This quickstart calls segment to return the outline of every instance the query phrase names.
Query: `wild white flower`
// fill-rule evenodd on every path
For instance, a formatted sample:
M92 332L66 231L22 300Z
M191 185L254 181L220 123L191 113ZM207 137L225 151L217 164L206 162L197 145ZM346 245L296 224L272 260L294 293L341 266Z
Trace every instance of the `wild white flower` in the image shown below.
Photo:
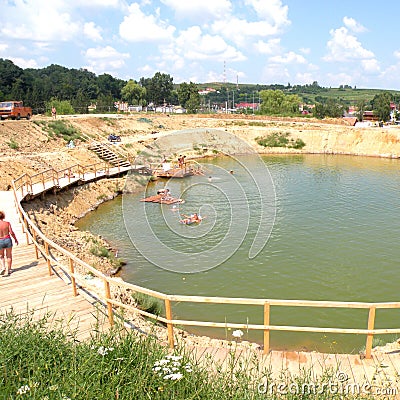
M184 368L187 372L191 372L193 371L192 368L191 364L189 363L187 363L184 367Z
M243 331L240 330L236 330L232 332L232 336L236 338L241 338L243 335L244 334Z
M183 378L183 374L179 372L177 373L171 374L164 376L164 379L167 380L181 380L179 379Z
M179 361L184 357L180 356L167 355L165 359L159 360L155 362L152 369L154 373L156 373L165 380L178 380L182 378L186 374L192 372L192 367L190 363L183 364Z
M24 385L22 386L17 390L17 394L21 395L25 394L31 390L29 386L28 385Z
M104 356L108 354L108 352L110 352L114 350L115 349L111 347L109 348L102 346L100 346L97 352L101 355Z

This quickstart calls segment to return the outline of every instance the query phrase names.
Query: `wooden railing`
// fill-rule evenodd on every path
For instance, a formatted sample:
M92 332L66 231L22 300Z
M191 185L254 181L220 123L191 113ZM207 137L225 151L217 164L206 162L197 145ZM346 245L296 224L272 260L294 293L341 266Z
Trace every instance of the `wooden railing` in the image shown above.
M13 181L14 183L15 190L20 191L22 197L30 193L38 192L38 185L41 186L41 190L44 191L47 189L60 186L60 179L66 178L69 183L80 179L85 180L89 174L93 174L94 178L101 176L108 176L111 170L116 168L118 173L120 172L122 167L120 164L111 166L109 163L103 161L83 166L79 164L76 164L60 170L55 170L54 167L32 175L24 174ZM36 191L32 188L36 185Z
M33 222L22 207L21 203L28 188L32 186L36 180L45 187L47 183L42 181L42 177L32 176L25 174L12 182L17 208L28 241L34 244L37 259L40 253L47 261L49 275L53 275L53 268L58 267L68 275L71 281L72 295L77 296L80 289L86 287L83 275L76 272L77 268L98 278L103 281L104 289L101 293L96 293L97 297L106 304L108 317L110 324L114 324L114 313L118 307L163 322L167 327L169 347L174 348L174 325L189 326L257 330L264 331L264 353L268 353L270 349L270 331L311 332L341 334L357 334L366 335L366 358L371 358L373 336L384 334L400 334L400 328L392 329L374 329L377 309L395 309L400 308L400 302L390 302L376 303L354 302L292 300L237 298L176 295L167 294L115 279L104 274L83 261L45 236ZM271 312L273 307L301 307L326 308L365 309L368 313L367 325L366 329L331 328L320 327L270 325ZM173 302L183 302L213 304L248 305L260 306L263 317L263 324L251 324L186 320L173 319ZM145 294L159 299L164 302L165 310L165 316L158 316L134 307L112 298L112 289L115 287ZM47 173L51 181L57 181L58 172ZM52 250L56 251L60 256L55 257Z

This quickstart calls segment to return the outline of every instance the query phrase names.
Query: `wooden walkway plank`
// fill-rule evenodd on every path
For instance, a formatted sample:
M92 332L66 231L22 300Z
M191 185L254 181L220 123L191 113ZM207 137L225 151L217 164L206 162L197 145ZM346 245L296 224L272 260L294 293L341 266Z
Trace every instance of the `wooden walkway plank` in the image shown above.
M14 314L27 315L32 314L36 320L49 314L49 323L62 321L71 332L78 329L77 336L88 338L95 327L103 324L105 330L109 329L109 324L104 312L104 308L101 304L97 310L94 299L88 298L81 293L76 298L72 294L72 287L61 279L55 274L49 277L47 263L43 258L36 259L33 245L28 245L24 239L26 235L22 233L22 226L19 220L15 206L12 192L0 192L0 203L6 214L6 219L10 221L20 243L19 245L13 247L13 273L7 277L0 277L0 312L6 313L13 309Z

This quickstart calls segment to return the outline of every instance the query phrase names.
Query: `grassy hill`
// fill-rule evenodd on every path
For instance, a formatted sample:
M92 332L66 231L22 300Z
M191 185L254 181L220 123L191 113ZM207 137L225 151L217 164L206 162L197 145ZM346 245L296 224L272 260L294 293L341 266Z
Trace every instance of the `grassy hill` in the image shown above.
M393 95L393 99L396 103L400 103L400 91L394 90L372 89L360 89L348 87L342 88L326 88L315 85L303 85L289 86L274 84L267 85L257 84L241 84L217 82L211 82L198 84L199 89L203 90L207 88L214 88L218 93L212 93L207 95L207 100L222 102L226 101L229 95L230 101L234 97L236 102L245 101L252 102L254 97L254 101L258 102L258 94L260 90L274 89L278 89L287 93L296 94L301 97L304 103L313 104L325 100L332 99L343 102L348 105L356 105L361 99L369 102L377 95L384 92L388 92Z

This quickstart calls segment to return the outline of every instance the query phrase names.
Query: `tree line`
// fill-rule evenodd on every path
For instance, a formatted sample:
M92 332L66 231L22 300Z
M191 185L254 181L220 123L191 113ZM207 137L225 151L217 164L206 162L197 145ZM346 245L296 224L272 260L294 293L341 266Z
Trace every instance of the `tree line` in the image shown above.
M90 104L96 104L96 112L115 112L114 103L122 100L129 104L147 106L156 106L166 104L181 105L191 113L210 110L220 107L234 108L237 103L262 104L257 109L258 113L274 115L299 115L299 104L309 101L308 96L314 95L314 108L309 110L318 118L342 116L348 109L349 103L341 99L332 99L327 96L329 89L321 87L316 81L309 85L272 85L220 83L214 85L219 90L211 91L205 96L199 96L199 90L205 88L205 84L186 83L174 84L173 77L168 74L156 72L152 78L131 79L127 81L105 74L97 75L85 69L71 69L55 64L39 69L28 68L22 69L9 60L0 58L0 101L11 100L23 100L25 104L31 106L35 114L48 112L55 103L59 113L87 113ZM390 102L398 100L390 92L382 92L369 101L361 99L357 105L362 120L362 111L373 110L381 120L387 120L390 113ZM244 107L241 112L249 111ZM341 89L349 89L347 85ZM253 105L251 112L255 111Z

